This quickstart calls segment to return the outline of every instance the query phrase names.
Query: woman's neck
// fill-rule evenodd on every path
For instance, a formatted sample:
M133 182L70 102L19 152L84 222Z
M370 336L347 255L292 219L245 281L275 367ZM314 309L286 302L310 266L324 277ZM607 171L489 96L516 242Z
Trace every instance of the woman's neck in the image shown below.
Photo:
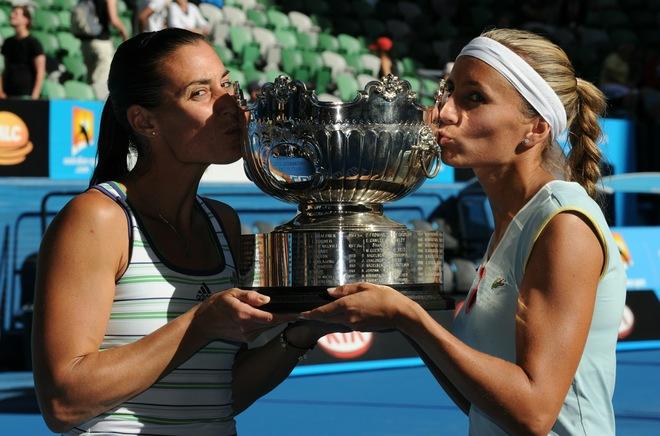
M140 172L138 167L126 176L122 182L126 185L128 199L138 212L146 216L164 218L174 226L182 231L191 228L195 201L199 184L203 171L196 170L180 171L175 172L160 170L155 166Z
M528 171L522 171L513 167L493 169L475 169L475 173L487 196L492 210L495 223L494 240L499 240L511 220L524 205L546 184L555 178L542 167L538 166Z

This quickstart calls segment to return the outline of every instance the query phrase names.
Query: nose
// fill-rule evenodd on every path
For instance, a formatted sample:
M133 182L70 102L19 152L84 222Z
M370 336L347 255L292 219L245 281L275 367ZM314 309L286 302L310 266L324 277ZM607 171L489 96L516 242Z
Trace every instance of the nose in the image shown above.
M452 95L448 97L445 101L435 106L434 113L434 122L442 125L455 124L458 122L458 112Z

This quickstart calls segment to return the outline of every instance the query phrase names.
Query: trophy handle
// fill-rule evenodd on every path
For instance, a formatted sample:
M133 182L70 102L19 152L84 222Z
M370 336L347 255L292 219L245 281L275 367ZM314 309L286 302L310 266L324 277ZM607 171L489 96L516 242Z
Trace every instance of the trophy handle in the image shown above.
M262 166L269 182L277 189L282 191L293 190L315 189L325 181L324 170L321 164L320 153L317 145L309 138L305 138L300 142L282 142L272 145L265 143L261 146Z
M430 127L424 126L420 131L417 144L412 146L413 150L418 151L420 158L423 172L427 178L435 178L441 169L441 148L437 143Z

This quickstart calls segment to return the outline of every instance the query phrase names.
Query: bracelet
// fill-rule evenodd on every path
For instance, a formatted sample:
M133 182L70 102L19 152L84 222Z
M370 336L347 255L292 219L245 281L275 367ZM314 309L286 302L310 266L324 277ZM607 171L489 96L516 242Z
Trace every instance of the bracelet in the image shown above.
M301 347L294 344L289 341L287 337L286 333L289 327L294 324L289 324L280 332L279 338L280 346L284 349L288 349L290 348L299 351L304 352L298 358L299 361L305 360L307 357L307 352L315 348L316 342L309 347Z

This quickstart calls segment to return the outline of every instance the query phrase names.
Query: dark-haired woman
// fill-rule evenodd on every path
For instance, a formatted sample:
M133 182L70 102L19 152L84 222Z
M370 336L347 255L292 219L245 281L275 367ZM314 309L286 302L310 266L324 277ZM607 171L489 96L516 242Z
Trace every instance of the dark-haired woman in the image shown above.
M199 180L209 164L227 164L239 159L245 119L234 98L229 73L203 36L181 29L168 29L158 32L141 34L120 45L113 60L108 81L109 95L102 117L98 161L89 190L73 199L52 222L44 238L39 257L33 336L33 355L35 384L42 413L51 430L73 434L235 435L234 416L283 380L301 357L325 332L304 323L295 323L261 347L247 349L244 344L281 321L262 309L269 297L234 288L237 245L240 229L238 217L228 205L196 196ZM139 155L133 169L126 167L130 147Z
M596 142L600 134L598 118L606 105L602 93L592 84L576 77L570 62L561 48L532 33L498 28L472 40L458 55L435 113L443 161L452 166L473 168L490 201L496 225L473 286L453 325L453 334L434 321L419 305L389 287L366 284L347 285L330 292L338 300L303 315L311 319L342 323L359 330L397 328L412 340L438 380L462 410L469 414L471 435L516 434L613 435L615 431L612 397L614 391L617 334L625 299L625 272L617 247L601 211L594 199L599 172L600 153ZM568 133L570 152L566 162L557 140L562 133Z

